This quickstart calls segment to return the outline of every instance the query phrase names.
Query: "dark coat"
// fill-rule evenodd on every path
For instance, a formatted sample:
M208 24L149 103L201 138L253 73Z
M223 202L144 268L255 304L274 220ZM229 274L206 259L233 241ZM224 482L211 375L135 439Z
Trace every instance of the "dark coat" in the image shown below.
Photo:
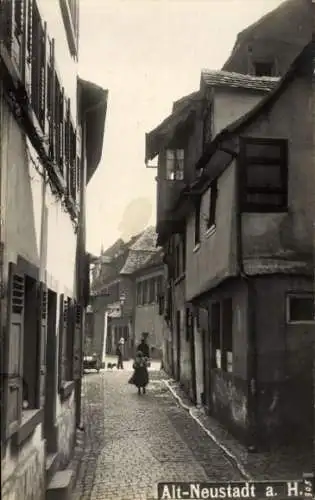
M150 351L149 346L145 343L140 343L137 348L137 351L141 351L145 357L149 358L150 356Z
M149 381L149 376L146 361L143 359L139 361L135 361L133 365L134 371L133 375L129 381L130 384L134 384L137 387L146 387Z

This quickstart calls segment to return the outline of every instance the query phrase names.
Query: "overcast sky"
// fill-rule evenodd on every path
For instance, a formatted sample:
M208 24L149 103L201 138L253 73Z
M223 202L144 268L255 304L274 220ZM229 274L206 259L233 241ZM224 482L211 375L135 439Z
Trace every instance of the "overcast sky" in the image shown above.
M141 230L148 224L155 224L156 188L155 178L156 172L145 168L144 159L145 134L159 124L171 111L173 101L199 88L201 68L220 69L230 53L238 32L280 4L282 0L122 0L81 0L80 27L80 76L90 80L109 90L109 96L102 161L88 187L87 212L87 245L89 251L98 254L102 243L105 249L121 236L126 237ZM138 206L128 207L129 203L140 198Z

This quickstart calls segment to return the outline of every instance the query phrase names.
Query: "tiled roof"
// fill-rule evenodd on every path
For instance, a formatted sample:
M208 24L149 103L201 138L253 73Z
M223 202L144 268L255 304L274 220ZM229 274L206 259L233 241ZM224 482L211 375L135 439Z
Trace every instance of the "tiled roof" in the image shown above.
M128 256L122 269L121 270L121 274L132 274L141 269L150 265L152 265L156 262L151 263L157 255L161 250L160 248L156 247L157 235L154 227L149 227L141 235L130 249Z
M217 87L228 87L248 89L256 90L261 91L269 91L273 90L279 81L279 77L259 77L231 72L216 70L203 69L201 72L201 81L208 86Z

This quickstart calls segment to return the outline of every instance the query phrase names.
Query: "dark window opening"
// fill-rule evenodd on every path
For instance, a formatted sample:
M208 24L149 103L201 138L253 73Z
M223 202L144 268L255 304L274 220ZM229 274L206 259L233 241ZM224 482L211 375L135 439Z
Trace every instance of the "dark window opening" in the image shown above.
M216 179L211 183L210 190L209 213L209 216L207 226L208 229L215 227L216 223L216 212L217 204L218 184L217 179Z
M37 281L28 276L25 276L25 298L24 321L23 363L23 409L33 409L37 407L36 403L37 369L39 361L38 342L39 344L38 333L39 335L37 316L34 312L37 307Z
M274 64L271 62L258 62L254 63L254 68L255 76L259 77L268 76L273 76L274 72Z
M200 242L200 218L201 202L200 198L196 201L195 212L195 245L198 245Z
M184 180L184 149L179 149L177 150L166 150L166 176L167 180Z
M232 336L233 326L233 319L232 298L227 299L223 300L222 305L222 369L229 372L232 372L233 366L233 340Z
M274 212L287 210L287 180L288 176L287 169L287 141L278 139L259 139L247 138L242 140L241 147L241 155L240 159L241 163L241 184L242 188L241 197L241 203L244 212Z
M288 322L305 322L314 321L314 299L313 294L301 294L297 295L293 295L288 297Z
M221 350L221 306L219 302L211 304L210 321L210 332L212 347L212 367L215 368L221 369L222 365L221 356L222 355Z

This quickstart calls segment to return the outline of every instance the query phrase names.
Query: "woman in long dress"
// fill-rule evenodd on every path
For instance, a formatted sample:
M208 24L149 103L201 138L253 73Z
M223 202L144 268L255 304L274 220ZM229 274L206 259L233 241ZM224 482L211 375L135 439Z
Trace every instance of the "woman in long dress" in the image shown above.
M148 361L146 357L144 357L142 351L137 351L135 359L133 366L134 372L129 382L134 385L138 388L138 394L141 394L141 388L144 395L146 391L146 387L149 382L148 365Z

